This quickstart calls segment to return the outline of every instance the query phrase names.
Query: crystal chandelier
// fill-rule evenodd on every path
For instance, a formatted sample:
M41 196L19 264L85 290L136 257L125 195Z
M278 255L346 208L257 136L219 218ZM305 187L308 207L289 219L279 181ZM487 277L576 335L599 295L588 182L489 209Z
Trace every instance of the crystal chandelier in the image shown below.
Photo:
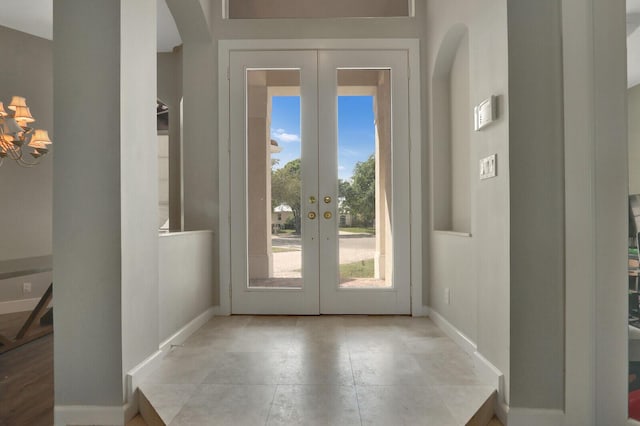
M52 143L46 130L34 129L28 126L35 121L26 103L25 97L13 96L11 102L7 107L7 111L5 110L2 102L0 102L0 167L6 157L15 160L21 167L31 167L37 165L42 157L49 152L48 146ZM31 159L26 155L30 153ZM30 148L32 152L27 152Z

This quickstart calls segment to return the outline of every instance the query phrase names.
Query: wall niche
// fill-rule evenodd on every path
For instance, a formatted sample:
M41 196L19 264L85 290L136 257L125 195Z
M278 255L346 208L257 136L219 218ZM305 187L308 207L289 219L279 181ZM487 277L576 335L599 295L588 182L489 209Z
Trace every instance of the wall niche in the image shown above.
M470 100L469 43L468 28L462 24L457 24L448 31L441 44L435 63L432 84L431 103L432 119L432 147L433 213L435 230L469 234L471 219L470 201L471 171L470 146L472 119Z

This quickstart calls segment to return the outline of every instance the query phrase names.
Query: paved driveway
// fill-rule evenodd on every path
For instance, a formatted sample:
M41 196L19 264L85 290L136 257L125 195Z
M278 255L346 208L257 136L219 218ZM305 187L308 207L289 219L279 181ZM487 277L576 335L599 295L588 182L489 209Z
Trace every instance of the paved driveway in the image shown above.
M292 250L284 252L273 252L274 277L285 277L298 276L301 269L301 242L299 237L294 237L272 236L272 244L273 248ZM355 262L374 258L375 252L375 236L360 234L355 234L341 233L339 244L340 264Z

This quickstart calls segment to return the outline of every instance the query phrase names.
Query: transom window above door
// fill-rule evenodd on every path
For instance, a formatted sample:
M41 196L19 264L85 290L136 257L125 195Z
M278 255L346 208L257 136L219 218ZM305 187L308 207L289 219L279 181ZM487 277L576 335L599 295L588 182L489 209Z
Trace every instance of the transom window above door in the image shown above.
M325 0L321 1L313 0L227 0L227 11L229 19L261 19L284 18L347 18L396 17L408 17L413 16L413 0Z

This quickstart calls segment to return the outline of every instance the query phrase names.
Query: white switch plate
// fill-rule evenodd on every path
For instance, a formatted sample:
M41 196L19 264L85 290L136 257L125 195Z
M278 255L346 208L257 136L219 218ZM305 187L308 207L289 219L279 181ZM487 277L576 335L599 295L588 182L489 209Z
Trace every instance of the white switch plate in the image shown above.
M474 107L474 130L479 131L493 122L497 119L497 97L492 95L488 98L484 100Z
M24 282L22 288L23 295L30 294L32 291L32 284L29 282Z
M482 180L491 178L496 177L497 173L497 154L493 154L480 160L480 179Z

